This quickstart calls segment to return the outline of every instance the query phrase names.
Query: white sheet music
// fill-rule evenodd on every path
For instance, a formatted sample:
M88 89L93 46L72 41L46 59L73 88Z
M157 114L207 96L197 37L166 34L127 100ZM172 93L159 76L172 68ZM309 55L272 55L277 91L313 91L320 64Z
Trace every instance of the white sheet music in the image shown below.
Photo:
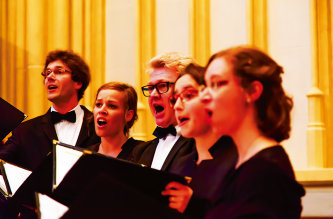
M54 187L56 188L61 182L65 176L68 172L82 155L84 153L83 152L60 145L56 145L56 181Z
M4 167L11 191L13 196L17 190L29 176L31 173L31 171L24 169L14 165L8 163L4 163Z
M68 211L68 207L54 200L46 195L42 195L44 194L37 193L37 196L39 200L39 205L40 219L57 219L61 217Z
M7 195L8 193L5 183L4 179L2 175L0 175L0 186L1 190L3 190Z

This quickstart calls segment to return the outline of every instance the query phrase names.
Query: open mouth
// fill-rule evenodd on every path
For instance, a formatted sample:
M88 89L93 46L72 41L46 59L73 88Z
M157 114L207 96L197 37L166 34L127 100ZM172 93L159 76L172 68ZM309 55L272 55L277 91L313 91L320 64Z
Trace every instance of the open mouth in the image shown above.
M156 115L157 114L163 111L164 109L164 107L160 105L154 105L155 111Z
M49 90L51 91L56 89L59 88L55 85L49 85L48 87L48 91Z
M97 120L97 123L99 126L103 126L107 124L106 120L101 118Z
M187 122L189 119L188 117L178 117L179 124L180 126Z
M212 117L213 113L212 110L206 109L206 111L209 117Z

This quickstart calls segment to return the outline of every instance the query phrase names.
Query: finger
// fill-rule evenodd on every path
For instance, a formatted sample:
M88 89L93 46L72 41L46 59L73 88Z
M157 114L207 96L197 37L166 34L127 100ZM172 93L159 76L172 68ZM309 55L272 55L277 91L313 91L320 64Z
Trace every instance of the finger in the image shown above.
M175 182L174 181L169 183L168 183L165 188L166 189L178 189L184 186L185 185L179 184L181 183Z
M170 196L169 198L169 202L172 203L176 202L176 197L174 196Z
M183 194L183 191L178 190L174 190L170 189L171 190L166 190L162 191L162 192L161 194L165 196L179 196Z

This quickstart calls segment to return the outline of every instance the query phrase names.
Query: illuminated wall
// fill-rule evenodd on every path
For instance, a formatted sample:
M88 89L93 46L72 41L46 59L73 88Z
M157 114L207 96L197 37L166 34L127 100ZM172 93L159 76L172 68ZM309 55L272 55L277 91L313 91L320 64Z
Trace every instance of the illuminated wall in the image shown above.
M146 99L141 93L140 87L147 83L148 77L145 71L147 62L156 55L168 51L178 51L194 57L200 64L204 65L212 53L235 45L246 44L254 45L268 52L284 69L283 83L286 90L294 99L294 108L292 114L292 129L291 138L283 143L289 154L299 179L303 181L333 182L333 99L333 73L332 55L333 35L332 0L155 0L0 0L0 96L12 103L28 114L30 118L45 112L50 104L46 99L40 74L47 52L55 48L72 49L85 57L91 67L92 73L92 82L87 91L82 103L91 108L96 90L102 83L113 80L126 82L135 86L139 95L139 119L132 131L133 136L142 139L151 139L154 126L154 121L150 113Z

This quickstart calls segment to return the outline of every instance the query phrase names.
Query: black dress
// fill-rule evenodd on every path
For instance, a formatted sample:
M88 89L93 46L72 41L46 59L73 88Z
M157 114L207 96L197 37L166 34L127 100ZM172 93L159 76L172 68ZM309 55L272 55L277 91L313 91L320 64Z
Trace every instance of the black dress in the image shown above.
M226 177L222 187L222 191L218 200L206 216L206 218L226 218L230 219L235 218L281 218L285 219L294 218L300 218L300 214L302 209L301 202L301 198L305 193L303 187L296 182L292 166L287 154L281 146L274 146L261 151L244 163L238 168L230 171Z
M131 159L130 156L133 149L138 145L145 142L144 141L138 140L137 140L131 137L123 144L121 148L122 148L121 152L119 153L117 157L118 159L129 160ZM96 144L95 144L88 147L89 150L96 152L98 152L100 145L100 143Z
M209 160L203 160L196 168L193 175L191 183L188 185L193 189L193 194L187 208L184 214L192 218L203 218L205 213L218 198L222 188L222 184L228 172L233 169L237 161L238 156L237 154L237 150L232 139L227 136L222 136L209 150L210 154L212 155L213 159Z

